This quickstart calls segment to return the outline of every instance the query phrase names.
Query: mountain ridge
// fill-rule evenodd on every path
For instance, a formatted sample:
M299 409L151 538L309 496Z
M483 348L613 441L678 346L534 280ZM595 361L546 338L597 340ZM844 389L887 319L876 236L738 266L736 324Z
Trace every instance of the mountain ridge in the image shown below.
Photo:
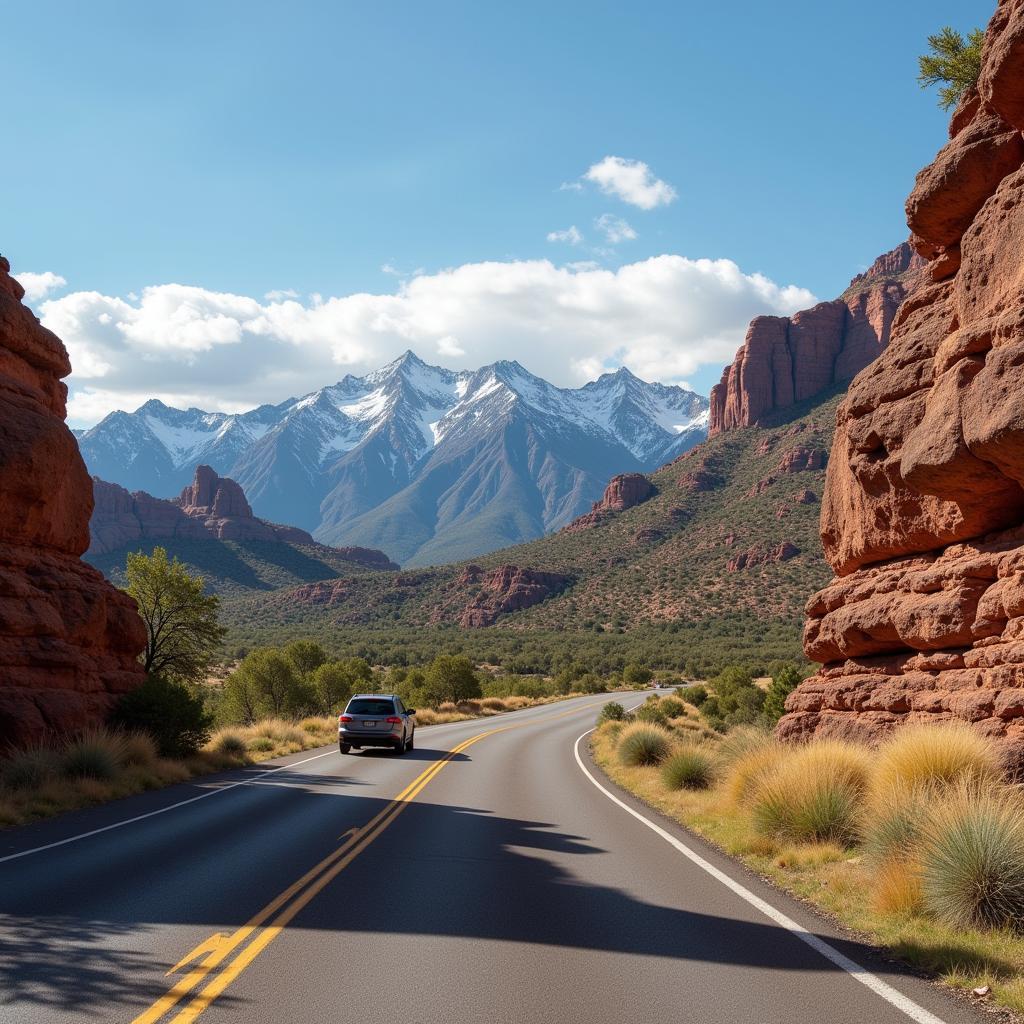
M129 489L169 498L189 480L200 462L239 482L260 517L299 526L330 545L382 548L403 564L413 565L471 557L559 529L590 508L614 473L651 471L703 439L707 432L708 400L679 386L643 382L624 367L577 388L560 388L530 373L515 360L504 360L467 372L429 366L411 351L364 377L351 376L306 395L238 414L174 409L153 398L131 413L117 411L76 437L91 473Z

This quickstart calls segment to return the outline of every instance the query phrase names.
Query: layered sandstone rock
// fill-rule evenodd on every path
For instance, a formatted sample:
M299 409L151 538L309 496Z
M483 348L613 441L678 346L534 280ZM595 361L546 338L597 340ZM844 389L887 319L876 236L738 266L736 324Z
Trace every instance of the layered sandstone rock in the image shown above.
M1024 334L1024 0L1003 0L986 34L980 90L965 97L953 118L950 141L919 177L906 207L916 249L931 259L932 277L897 312L888 349L855 379L840 410L822 505L822 539L837 578L809 602L805 650L824 667L791 695L779 731L782 736L853 735L872 739L904 719L964 719L1001 741L1014 767L1024 767Z
M573 582L573 578L565 574L539 571L512 565L504 565L487 572L475 566L467 567L463 574L464 584L476 584L480 590L464 608L459 625L468 628L489 626L502 614L531 607L562 591Z
M872 362L888 344L893 317L902 300L921 285L924 260L906 243L879 257L867 272L855 278L842 297L788 317L761 316L752 321L743 346L711 393L709 435L757 423L766 413L792 405L851 378Z
M137 542L187 538L243 541L275 541L311 545L315 543L310 534L298 528L271 523L255 517L240 485L227 478L220 478L209 466L198 466L192 485L185 488L178 499L160 499L141 491L131 493L121 486L94 478L93 483L96 500L90 524L91 540L89 555L99 555ZM393 567L389 560L380 552L371 552L384 568Z
M578 532L592 528L607 520L610 516L641 504L655 494L656 489L647 477L639 473L618 474L611 479L604 492L601 500L593 503L591 512L585 514L572 521L564 530L569 533Z
M727 561L725 569L729 572L736 572L762 565L786 561L800 554L799 548L790 541L783 541L776 545L769 547L756 546L738 554Z
M71 369L61 340L44 328L21 301L24 291L10 275L8 261L0 256L0 749L62 736L101 722L121 694L137 686L144 677L137 657L145 645L145 630L131 599L107 583L99 573L79 560L89 543L88 525L93 502L91 483L74 438L64 423L66 390L61 380Z

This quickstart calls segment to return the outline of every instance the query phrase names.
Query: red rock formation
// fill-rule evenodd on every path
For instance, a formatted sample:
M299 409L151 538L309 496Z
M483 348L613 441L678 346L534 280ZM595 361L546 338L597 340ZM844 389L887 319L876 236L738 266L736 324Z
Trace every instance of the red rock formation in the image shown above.
M295 603L303 605L310 605L333 606L344 603L350 595L350 585L345 579L336 579L305 584L295 588L291 592L291 597Z
M758 422L766 413L787 407L808 398L837 383L848 380L873 361L888 343L892 321L901 302L921 285L924 262L905 242L895 249L878 258L866 273L857 276L842 297L788 317L758 317L750 324L744 344L711 393L709 435Z
M765 564L783 562L797 556L801 551L790 541L784 541L768 549L756 546L731 558L726 564L726 571L735 572Z
M481 590L464 609L460 621L461 626L468 628L489 626L502 614L531 607L560 592L573 582L573 577L564 574L538 571L513 565L503 565L486 573L478 580Z
M647 477L639 473L628 473L614 476L607 485L601 500L593 503L591 512L577 518L564 528L564 532L573 533L589 529L605 521L614 514L626 510L642 503L654 495L656 489Z
M806 471L815 471L823 469L827 465L828 453L820 448L810 448L803 446L797 446L785 454L777 468L778 473L789 474Z
M89 543L88 525L93 501L89 477L74 438L64 423L66 390L61 380L71 369L62 341L42 326L22 302L23 288L10 276L8 261L0 256L0 573L0 747L36 742L102 722L119 695L137 686L144 677L137 657L145 645L145 630L131 599L107 583L99 573L79 560Z
M840 410L822 505L822 539L837 578L809 602L804 647L824 667L790 696L780 736L851 735L872 739L904 719L964 719L1003 742L1009 764L1024 767L1024 314L1024 0L1003 0L987 31L978 94L967 95L953 116L950 141L919 177L906 209L915 247L931 260L933 283L919 289L898 311L888 349L855 379Z

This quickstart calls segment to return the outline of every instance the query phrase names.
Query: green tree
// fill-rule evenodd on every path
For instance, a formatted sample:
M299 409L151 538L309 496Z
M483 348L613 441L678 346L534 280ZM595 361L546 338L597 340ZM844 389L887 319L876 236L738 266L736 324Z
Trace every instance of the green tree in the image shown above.
M296 717L308 710L314 702L310 689L301 678L290 659L281 650L273 648L258 648L247 655L231 678L242 676L241 680L234 685L240 689L247 686L248 698L258 716Z
M928 37L929 53L918 58L919 66L918 80L924 89L940 84L939 102L942 109L949 109L955 106L967 90L976 84L980 74L984 32L980 29L971 30L966 39L950 26L945 26L938 33Z
M623 678L624 682L630 685L645 685L650 682L653 677L653 672L646 666L634 663L626 664L623 674Z
M203 577L193 577L176 557L170 561L164 548L156 547L150 556L140 552L128 554L126 567L127 591L135 600L146 628L147 639L143 660L147 673L185 682L201 682L205 677L214 653L227 631L218 624L219 599L214 595L205 595Z
M465 655L437 655L431 663L427 671L423 689L427 702L435 705L448 701L455 702L481 696L480 684L470 660Z
M328 661L328 657L322 646L314 641L306 639L300 639L289 643L283 650L284 655L290 660L300 675L304 677L311 676L313 672Z
M762 712L767 724L774 725L781 717L785 710L785 700L801 680L801 674L795 666L787 665L780 668L774 673L771 684L767 692Z
M321 714L330 714L339 711L353 691L353 674L343 662L335 661L319 665L312 673L310 679L318 710Z

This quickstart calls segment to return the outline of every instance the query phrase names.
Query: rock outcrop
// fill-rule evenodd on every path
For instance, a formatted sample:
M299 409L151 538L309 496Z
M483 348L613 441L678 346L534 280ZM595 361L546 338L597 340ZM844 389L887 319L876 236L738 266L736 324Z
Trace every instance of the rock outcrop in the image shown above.
M101 574L79 560L89 544L88 525L93 503L91 482L73 436L65 424L66 386L61 382L71 369L62 341L43 327L21 300L25 292L11 275L8 261L0 256L0 579L0 750L69 734L101 722L119 696L141 683L144 674L137 658L145 644L145 631L132 600L106 582Z
M906 206L914 247L930 261L931 279L899 308L887 350L855 379L840 410L822 505L822 540L836 579L809 602L804 648L823 668L790 696L780 736L843 735L872 739L904 719L965 719L1003 743L1008 762L1020 771L1024 764L1024 336L1024 0L1003 0L986 33L979 90L966 96L953 116L950 141L919 177Z
M460 618L460 625L466 628L484 627L493 624L499 615L531 607L562 591L573 582L573 577L565 574L539 571L512 565L503 565L487 572L476 566L467 567L460 578L464 585L476 585L480 590L466 606Z
M141 491L130 493L121 486L94 478L95 507L90 522L91 541L89 555L99 555L136 542L187 538L241 541L272 541L311 545L315 543L310 534L298 528L271 523L255 517L240 485L231 479L219 477L209 466L197 466L194 480L177 499L160 499ZM354 548L345 550L364 553L367 558L382 568L395 567L382 552Z
M640 473L627 473L614 476L606 487L601 500L593 503L591 511L577 518L564 528L565 532L573 533L593 528L613 515L643 503L656 493L656 488L646 476Z
M726 572L736 572L762 565L783 562L795 557L800 554L799 548L790 541L784 541L769 548L757 546L740 553L729 559L726 565Z
M850 380L877 357L889 342L892 321L901 302L925 281L923 258L906 242L878 258L869 270L855 278L841 297L787 317L762 316L752 320L742 347L711 393L709 435L757 423L767 413L796 404L838 383Z

